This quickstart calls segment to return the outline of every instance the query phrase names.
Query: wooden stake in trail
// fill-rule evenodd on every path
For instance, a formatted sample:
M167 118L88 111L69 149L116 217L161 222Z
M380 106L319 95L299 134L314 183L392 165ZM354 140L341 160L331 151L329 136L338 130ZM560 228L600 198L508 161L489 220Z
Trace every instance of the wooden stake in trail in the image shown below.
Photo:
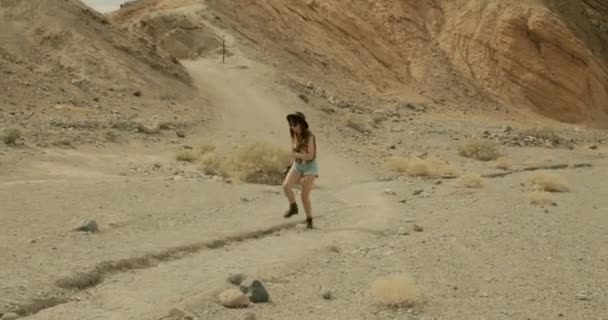
M225 61L225 36L222 36L222 62L224 65Z

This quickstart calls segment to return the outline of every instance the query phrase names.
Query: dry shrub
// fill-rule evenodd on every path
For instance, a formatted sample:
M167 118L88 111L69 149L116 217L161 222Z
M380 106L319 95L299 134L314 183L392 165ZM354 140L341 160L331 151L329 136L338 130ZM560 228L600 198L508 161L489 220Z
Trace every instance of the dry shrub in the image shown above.
M550 205L555 205L555 203L551 198L551 194L550 192L542 191L535 191L530 194L531 205L547 206Z
M225 159L223 159L215 152L210 152L202 155L200 160L201 168L205 174L210 175L215 175L224 177L228 177L229 175L228 171L225 164Z
M374 280L369 291L377 301L384 305L394 307L411 307L420 301L420 296L417 288L413 280L409 276L401 275L389 275L391 276L380 277Z
M487 161L496 160L500 155L499 147L497 143L492 141L481 139L472 139L463 145L459 147L458 151L460 155L464 157L476 159L482 161Z
M482 177L478 174L468 174L464 175L459 179L462 186L468 188L480 188L483 186L484 182Z
M197 159L197 155L191 151L180 151L176 156L176 160L184 162L193 162Z
M386 162L386 166L391 170L401 174L405 174L411 176L415 176L434 177L454 174L448 162L436 159L423 159L415 157L413 158L389 157Z
M547 172L538 172L530 177L529 182L531 183L533 190L537 191L554 192L566 192L570 191L570 187L564 178Z
M207 154L216 150L216 146L212 144L203 144L199 147L199 151L201 155L203 155Z
M16 145L18 140L22 138L22 134L20 130L15 128L10 128L12 129L5 129L3 134L2 137L2 141L7 145Z
M496 159L496 163L495 165L497 169L506 170L510 170L512 166L512 162L508 159L503 157L499 157L501 158Z
M278 185L282 184L283 178L283 170L289 162L290 154L287 150L274 146L268 143L261 142L242 146L238 149L234 157L226 161L227 169L233 176L237 177L243 181L249 183L274 185Z

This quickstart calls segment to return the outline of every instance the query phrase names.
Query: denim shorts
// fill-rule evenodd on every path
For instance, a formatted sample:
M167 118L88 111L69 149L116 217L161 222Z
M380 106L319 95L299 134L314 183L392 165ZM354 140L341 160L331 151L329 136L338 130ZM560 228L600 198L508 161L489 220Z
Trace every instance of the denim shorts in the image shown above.
M299 163L295 162L294 164L296 172L297 171L304 176L312 175L318 177L318 170L319 172L318 165L316 159L305 163Z

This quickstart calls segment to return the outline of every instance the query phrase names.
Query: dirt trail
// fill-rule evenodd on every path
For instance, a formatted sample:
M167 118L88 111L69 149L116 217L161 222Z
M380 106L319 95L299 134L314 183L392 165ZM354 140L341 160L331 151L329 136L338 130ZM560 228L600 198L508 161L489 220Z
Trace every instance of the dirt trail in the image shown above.
M227 275L232 272L244 272L254 276L267 277L292 271L281 267L305 259L315 251L326 246L362 243L377 235L390 226L392 209L375 183L352 184L353 181L370 181L373 175L331 150L339 150L323 140L323 132L316 131L322 142L319 146L322 190L315 190L312 196L317 230L307 232L300 227L279 232L279 238L272 235L257 240L234 244L224 248L205 250L189 257L139 271L115 275L94 288L77 293L69 302L45 309L30 319L158 319L174 306L214 300L218 290L224 288ZM214 140L214 144L227 146L256 141L264 141L283 146L288 144L285 115L295 109L309 111L304 105L297 105L297 100L275 88L272 75L264 67L251 62L242 57L233 57L226 66L214 60L192 61L185 63L201 90L201 94L210 102L212 115L209 134L196 139L203 141ZM176 245L188 244L208 238L212 235L217 239L248 230L269 227L287 222L280 216L287 203L281 194L264 197L264 201L243 205L226 205L233 197L220 197L221 193L234 193L236 189L246 187L259 193L260 188L236 185L232 187L219 187L216 197L222 212L206 212L204 218L193 217L192 225L169 231L163 230L152 243L162 246L159 240L173 238L170 242ZM170 215L176 215L179 205L167 207ZM184 201L190 202L184 197L197 197L192 192L179 196ZM312 112L311 125L314 131L317 120ZM145 232L137 238L141 241L152 234ZM196 228L205 233L197 238ZM303 212L293 219L303 220ZM190 188L207 187L188 184ZM192 208L190 203L181 209ZM155 245L146 246L148 251ZM272 275L267 270L274 270Z

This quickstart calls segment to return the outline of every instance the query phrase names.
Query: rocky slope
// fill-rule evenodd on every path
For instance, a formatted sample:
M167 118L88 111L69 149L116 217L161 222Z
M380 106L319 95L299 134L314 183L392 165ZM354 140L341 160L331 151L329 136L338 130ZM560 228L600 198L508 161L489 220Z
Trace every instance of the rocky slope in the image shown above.
M561 121L608 127L608 56L605 43L608 11L605 5L596 0L564 4L558 1L432 0L416 1L410 0L320 1L314 0L290 2L275 0L245 1L232 0L193 2L187 11L196 14L184 15L179 18L161 18L170 1L142 1L140 6L114 13L111 20L133 29L134 25L161 46L171 48L175 45L163 44L169 31L194 35L201 32L202 20L212 21L216 25L231 29L245 41L263 52L266 59L291 76L304 82L311 81L340 95L388 97L432 101L440 111L454 108L475 112L494 109L528 111ZM218 41L216 37L195 37L212 46ZM190 59L202 44L196 42L187 55ZM187 6L189 1L181 1L181 6ZM157 21L152 28L149 21ZM181 41L181 45L188 45L188 41ZM196 29L184 25L197 25Z
M10 1L2 0L0 8L0 64L4 75L0 79L0 89L8 105L22 104L22 97L34 104L56 96L76 100L85 100L113 89L139 90L149 92L156 90L167 95L171 91L188 90L191 81L186 71L177 60L152 45L114 28L105 17L76 0L63 1L57 0Z
M158 104L168 104L190 94L193 90L189 74L177 59L143 39L115 28L107 18L76 0L43 0L21 1L1 0L0 5L0 111L0 128L15 127L21 130L29 142L38 143L42 137L48 137L52 131L68 132L63 129L98 129L107 124L96 123L98 119L124 121L123 117L129 117L145 112L157 112Z

